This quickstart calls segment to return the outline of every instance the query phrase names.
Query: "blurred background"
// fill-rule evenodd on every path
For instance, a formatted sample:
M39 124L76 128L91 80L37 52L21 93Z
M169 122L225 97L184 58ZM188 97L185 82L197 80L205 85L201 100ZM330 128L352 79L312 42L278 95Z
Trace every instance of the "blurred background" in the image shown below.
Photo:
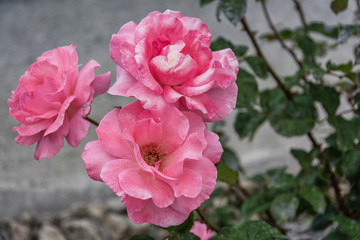
M0 100L0 220L20 216L25 212L32 211L39 215L55 213L66 208L77 202L93 202L115 197L114 193L103 184L94 181L88 177L80 154L86 142L96 139L95 128L91 127L88 135L78 148L74 149L66 145L53 159L45 159L39 164L33 157L35 146L20 146L13 141L17 134L11 130L18 123L8 115L7 99L11 98L11 91L17 87L19 78L43 52L62 45L76 44L80 64L85 64L91 59L98 61L103 67L97 70L98 74L111 71L113 76L112 84L115 80L115 65L110 58L108 49L111 35L117 32L121 26L129 21L138 22L152 11L179 10L186 16L197 17L207 24L214 38L222 35L234 43L248 45L251 53L255 53L246 34L242 30L240 25L235 27L223 17L221 23L215 18L216 1L201 8L199 1L189 0L77 0L0 0L0 71L1 75ZM259 129L253 141L241 140L235 135L232 124L236 111L226 121L227 132L230 136L229 147L236 151L247 174L251 175L275 166L286 165L291 173L297 170L296 163L289 154L290 147L306 147L310 144L305 138L283 138L277 134L266 124ZM354 17L355 1L349 1L348 10L336 15L331 11L328 0L317 1L301 0L308 21L322 20L329 24L351 23ZM268 5L273 21L278 29L287 26L291 27L300 25L300 20L294 9L292 1L270 0ZM281 76L291 75L297 67L287 53L282 51L278 42L264 44L263 49L271 64ZM95 99L90 117L98 121L115 106L124 105L133 100L105 94ZM260 4L255 1L249 0L246 17L253 31L264 33L269 31ZM354 39L350 39L350 43L339 46L333 59L339 63L347 61L353 53ZM274 82L270 79L259 84L261 88L273 86ZM331 129L323 129L320 131L331 131Z

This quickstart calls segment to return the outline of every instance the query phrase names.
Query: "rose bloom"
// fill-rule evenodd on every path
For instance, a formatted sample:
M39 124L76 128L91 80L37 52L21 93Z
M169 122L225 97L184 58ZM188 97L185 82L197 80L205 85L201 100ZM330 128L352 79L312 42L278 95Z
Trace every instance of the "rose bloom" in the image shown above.
M209 49L212 37L206 24L197 18L185 17L179 12L168 10L163 13L153 11L138 24L130 22L121 27L118 33L113 35L110 44L110 54L113 60L117 65L117 82L110 88L109 93L114 95L133 96L139 99L143 104L145 108L151 108L164 101L175 105L183 110L191 110L202 116L205 121L218 121L226 118L235 106L237 94L236 76L238 71L238 61L231 48L213 52Z
M23 125L13 128L19 134L14 140L21 145L30 145L37 143L34 158L39 161L44 158L51 158L59 152L64 143L64 136L71 147L77 147L81 140L85 137L90 126L90 122L84 119L90 112L91 106L94 97L105 92L109 88L111 77L109 72L95 77L94 70L100 66L96 61L91 60L78 72L78 56L74 45L70 45L54 49L46 52L36 59L36 62L32 64L19 81L19 85L16 90L12 92L12 97L8 100L9 114Z
M197 236L202 240L207 240L211 238L215 233L215 232L209 229L208 228L206 224L195 221L193 226L190 231L191 232Z
M219 161L223 150L216 134L208 131L205 124L199 116L191 112L182 112L170 105L165 105L160 109L144 109L139 100L120 109L116 109L107 114L101 121L96 131L98 135L98 140L87 143L82 155L89 176L95 180L102 181L114 191L124 201L130 219L139 224L147 222L164 227L179 224L186 220L191 211L199 207L202 202L209 198L215 187L217 174L214 164Z

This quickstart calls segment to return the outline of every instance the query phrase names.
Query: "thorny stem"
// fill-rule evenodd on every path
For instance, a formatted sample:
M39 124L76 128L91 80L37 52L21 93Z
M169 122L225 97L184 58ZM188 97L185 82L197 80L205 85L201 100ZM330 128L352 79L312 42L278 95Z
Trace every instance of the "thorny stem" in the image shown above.
M284 49L289 53L297 64L299 68L302 68L302 64L298 58L297 57L294 51L287 46L276 29L269 14L266 4L265 0L261 0L261 3L264 14L267 21L275 37L279 42Z
M99 126L99 123L96 121L87 116L83 118L88 121L94 125L97 126Z
M260 47L251 30L249 26L245 17L244 16L241 20L241 22L251 41L254 46L259 57L261 57L264 61L270 74L271 74L279 86L285 94L288 100L292 100L292 96L291 92L286 89L280 78L273 69L268 62L263 53Z
M218 233L220 230L218 226L217 226L212 222L210 220L204 213L200 208L197 208L196 210L198 214L201 218L209 227L210 228L213 230Z

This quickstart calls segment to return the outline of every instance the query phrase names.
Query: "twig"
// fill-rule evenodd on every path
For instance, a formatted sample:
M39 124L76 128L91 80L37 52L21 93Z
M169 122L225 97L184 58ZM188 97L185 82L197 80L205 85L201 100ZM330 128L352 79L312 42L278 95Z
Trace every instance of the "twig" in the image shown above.
M299 14L300 18L301 21L303 26L306 33L308 33L308 30L304 14L302 7L298 0L293 0L294 3Z
M276 29L272 21L267 8L265 0L261 0L261 3L264 14L267 21L275 37L279 42L284 49L290 54L299 67L300 69L303 66L299 59L297 57L294 51L287 46Z
M309 36L308 32L309 32L307 23L306 22L304 12L301 5L298 0L293 0L294 3L296 7L297 12L299 13L300 19L304 29L306 36L310 37ZM316 65L316 60L314 56L313 56L311 60L314 65Z
M209 227L210 228L216 232L219 232L220 231L219 227L215 225L215 224L210 221L210 220L204 213L200 208L197 208L196 210L198 214L201 218Z
M257 41L252 33L252 32L247 22L245 17L244 16L241 20L241 22L251 41L254 46L259 57L261 57L264 61L270 74L271 74L277 83L280 88L282 89L286 96L288 100L291 100L292 99L292 95L290 91L287 89L285 87L280 78L273 69L268 62L263 53Z
M88 121L94 125L99 126L99 123L96 121L87 116L83 118Z

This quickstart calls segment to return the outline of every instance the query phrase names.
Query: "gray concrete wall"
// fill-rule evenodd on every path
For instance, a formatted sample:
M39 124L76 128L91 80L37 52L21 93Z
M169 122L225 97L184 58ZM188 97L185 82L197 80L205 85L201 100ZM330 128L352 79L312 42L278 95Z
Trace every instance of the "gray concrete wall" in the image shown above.
M44 160L40 163L33 159L35 146L19 146L14 141L16 133L12 132L12 127L18 124L8 116L7 100L11 95L11 91L16 88L20 77L35 60L39 56L45 51L63 45L76 44L80 63L84 64L91 59L97 60L102 66L98 73L112 70L114 83L115 65L109 57L108 47L111 36L125 23L132 20L137 23L151 11L163 11L167 9L180 10L184 15L201 18L209 27L214 37L223 35L237 43L249 44L248 38L241 30L240 24L235 28L224 17L221 23L217 22L215 15L216 2L201 9L197 0L142 0L32 0L0 0L0 114L1 118L0 131L0 219L21 215L25 211L35 211L39 213L50 213L67 207L76 201L100 201L114 195L104 184L93 181L87 175L80 155L86 142L96 139L95 128L91 128L87 137L77 149L66 146L54 158ZM230 146L236 149L245 167L252 173L261 171L270 166L287 164L294 170L296 165L287 152L291 146L308 146L308 142L302 138L286 139L278 136L266 125L261 128L251 144L246 140L239 141L230 123L227 128L232 139ZM328 0L316 1L304 0L303 4L307 14L307 20L325 20L330 24L338 22L352 22L353 16L352 9L335 16L330 10ZM278 27L299 25L299 20L292 7L292 1L270 0L270 11L274 21ZM280 51L279 44L266 44L264 50L273 66L283 75L291 74L295 67L287 53ZM123 105L132 100L105 94L95 99L91 116L98 121L116 105ZM248 20L254 30L262 32L268 29L264 22L263 15L259 4L249 0ZM342 47L338 53L337 58L340 62L349 58L352 51L351 47ZM271 86L273 81L269 79L261 84L262 87ZM235 113L229 117L228 123L234 120ZM350 9L355 8L354 1L350 1Z

